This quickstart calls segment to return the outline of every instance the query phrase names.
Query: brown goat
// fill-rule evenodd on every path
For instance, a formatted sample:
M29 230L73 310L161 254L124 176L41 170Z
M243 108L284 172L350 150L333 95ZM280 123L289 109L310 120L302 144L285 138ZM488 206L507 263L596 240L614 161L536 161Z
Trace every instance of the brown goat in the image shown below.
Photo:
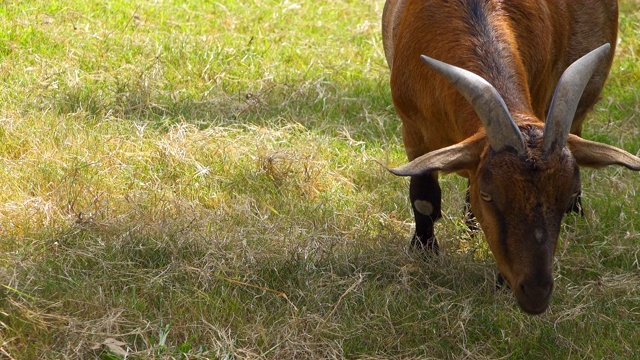
M395 107L402 120L402 135L409 163L389 171L397 175L410 176L410 197L416 224L412 245L438 252L438 246L433 229L434 221L441 217L441 192L438 182L438 172L455 172L469 179L469 199L472 210L484 232L501 274L511 287L521 308L527 313L540 314L548 308L553 287L552 262L564 213L576 203L581 187L578 166L599 167L616 164L640 172L640 158L615 147L582 139L580 135L583 120L598 98L612 63L617 34L618 7L616 0L386 0L382 28L385 54L391 70L391 90Z

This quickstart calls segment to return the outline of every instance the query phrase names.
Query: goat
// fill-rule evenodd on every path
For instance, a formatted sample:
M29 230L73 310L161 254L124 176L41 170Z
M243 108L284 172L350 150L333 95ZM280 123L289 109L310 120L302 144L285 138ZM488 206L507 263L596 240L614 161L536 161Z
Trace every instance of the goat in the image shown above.
M548 308L553 288L552 264L563 216L576 202L581 190L579 166L598 168L616 164L640 172L640 158L613 146L586 140L580 137L584 119L598 99L612 63L617 38L618 4L612 0L387 0L383 12L382 27L385 56L391 71L390 84L394 106L402 121L402 138L409 162L389 171L400 176L410 176L410 198L415 220L415 232L411 245L438 253L438 244L434 232L434 222L441 217L441 193L437 173L456 173L469 179L468 197L473 214L478 220L498 267L499 274L511 288L521 309L529 314L540 314Z

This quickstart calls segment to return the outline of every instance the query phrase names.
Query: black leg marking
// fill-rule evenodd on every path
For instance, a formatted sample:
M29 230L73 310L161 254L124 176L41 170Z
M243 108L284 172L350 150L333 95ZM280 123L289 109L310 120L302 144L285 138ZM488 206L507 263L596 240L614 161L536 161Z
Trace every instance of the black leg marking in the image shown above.
M436 237L434 235L434 222L441 217L441 191L436 174L429 174L427 175L411 177L410 186L410 198L414 214L416 227L416 231L411 243L412 247L422 250L426 250L433 253L438 254L439 248Z
M508 283L506 281L502 274L498 272L497 274L496 281L496 289L499 290L507 290L510 288Z
M470 185L468 181L465 198L465 203L463 217L464 222L469 230L471 236L473 237L480 230L479 225L472 211L470 201Z
M582 204L582 200L581 191L577 195L572 202L571 206L567 209L566 213L574 213L578 214L582 217L586 217L585 216Z

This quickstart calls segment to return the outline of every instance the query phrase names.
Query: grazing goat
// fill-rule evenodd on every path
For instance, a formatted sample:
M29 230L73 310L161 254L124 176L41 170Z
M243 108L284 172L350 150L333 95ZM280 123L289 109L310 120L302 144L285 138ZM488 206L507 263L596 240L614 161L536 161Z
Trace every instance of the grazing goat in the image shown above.
M438 246L434 231L434 222L441 217L441 193L437 174L454 172L469 179L468 197L472 211L482 228L501 275L513 291L521 309L530 314L540 314L548 308L553 287L552 264L562 219L566 211L575 205L581 189L579 165L596 168L616 164L640 172L640 158L615 147L580 138L583 120L598 98L612 63L617 34L618 8L616 0L386 0L382 25L384 50L391 73L390 84L394 105L402 121L402 136L409 163L390 170L393 174L410 177L410 197L416 224L412 245L438 253Z

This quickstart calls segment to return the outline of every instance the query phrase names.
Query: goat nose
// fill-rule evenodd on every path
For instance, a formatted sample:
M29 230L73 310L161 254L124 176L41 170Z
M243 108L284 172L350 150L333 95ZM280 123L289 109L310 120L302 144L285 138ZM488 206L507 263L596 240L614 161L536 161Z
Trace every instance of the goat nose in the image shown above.
M553 281L539 281L541 280L528 281L526 280L521 282L520 287L523 294L527 297L532 300L543 300L548 298L552 290L553 285Z

